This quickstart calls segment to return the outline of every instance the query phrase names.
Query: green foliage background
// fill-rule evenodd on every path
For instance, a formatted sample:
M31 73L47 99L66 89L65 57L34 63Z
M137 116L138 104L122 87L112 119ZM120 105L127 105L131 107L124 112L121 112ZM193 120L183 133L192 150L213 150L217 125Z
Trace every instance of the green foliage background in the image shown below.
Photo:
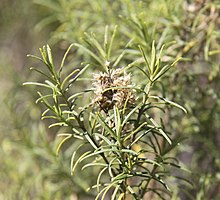
M220 4L218 0L192 1L178 0L174 2L170 0L151 0L139 1L125 0L107 1L99 0L94 1L84 0L24 0L18 1L2 0L0 4L0 26L0 46L0 82L1 86L0 95L1 106L0 127L0 162L0 199L64 199L68 198L93 199L93 194L86 193L86 189L92 184L91 176L96 175L97 171L86 172L78 170L73 177L70 173L70 155L74 146L66 145L66 149L57 157L55 153L59 138L55 138L58 129L48 129L46 121L40 121L40 105L34 103L37 97L32 88L23 87L22 83L28 80L38 80L42 78L28 71L28 65L39 65L32 60L27 59L25 55L29 53L38 55L37 49L46 43L50 44L55 55L55 62L59 63L60 59L70 44L76 42L89 47L89 40L94 34L98 41L102 42L106 24L111 32L117 24L118 25L116 37L112 52L116 55L126 47L130 53L124 55L122 66L139 59L138 44L143 45L146 51L150 56L152 40L156 40L157 50L165 43L172 44L165 51L167 61L182 56L183 60L177 64L176 68L170 71L158 87L158 91L163 91L162 95L185 106L188 111L187 115L177 110L170 110L165 125L173 133L175 138L185 137L174 154L192 173L185 176L193 183L193 186L186 185L181 182L177 182L177 186L173 195L173 199L219 199L220 181L220 99L220 69ZM92 62L97 65L95 60L81 50L74 49L68 59L68 69L74 66L80 66L82 61ZM84 83L78 87L87 87Z

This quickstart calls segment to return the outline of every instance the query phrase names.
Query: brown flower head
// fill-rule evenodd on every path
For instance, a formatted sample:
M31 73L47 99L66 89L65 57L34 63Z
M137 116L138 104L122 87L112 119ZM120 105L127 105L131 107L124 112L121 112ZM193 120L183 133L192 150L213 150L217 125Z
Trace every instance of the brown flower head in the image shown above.
M94 74L93 86L95 87L95 95L96 95L93 101L93 103L98 103L98 104L103 111L108 112L108 110L112 109L115 104L119 109L124 107L126 101L128 106L134 103L135 99L131 88L131 79L130 74L126 74L120 69L115 69L117 70L112 70L109 74L105 73Z

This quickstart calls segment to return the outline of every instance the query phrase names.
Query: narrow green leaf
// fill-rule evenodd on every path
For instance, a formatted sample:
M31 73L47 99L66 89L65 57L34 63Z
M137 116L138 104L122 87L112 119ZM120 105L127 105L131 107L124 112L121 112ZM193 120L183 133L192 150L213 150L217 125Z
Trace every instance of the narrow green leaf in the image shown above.
M57 119L57 116L45 116L41 117L42 120L47 119Z
M139 135L129 146L131 146L137 142L143 137L151 131L154 129L152 128L150 128L150 129Z
M111 197L111 200L116 200L116 196L121 186L119 185L118 184L115 188L115 189ZM119 200L119 199L118 198L118 200Z
M140 67L139 66L135 66L149 79L150 83L152 81L150 75Z
M189 184L190 186L194 186L194 183L189 180L186 178L174 175L172 175L172 177L176 177L175 178L185 182ZM190 171L189 170L189 172L190 172Z
M103 63L103 61L90 50L82 45L81 45L77 43L72 44L77 47L82 49L91 56L103 67L106 72L107 72L107 68L106 67Z
M78 150L74 151L71 157L71 164L70 162L71 168L71 175L73 175L72 171L74 163L75 158L77 151Z
M112 66L113 68L117 67L118 64L121 60L122 59L126 52L124 50L117 58L114 62Z
M88 63L86 66L82 68L79 72L74 78L70 80L70 84L71 84L79 78L79 76L81 76L86 70L90 65Z
M54 67L53 59L51 49L49 46L50 45L46 45L47 52L48 58L48 60L51 66Z
M112 182L104 185L108 185L102 189L97 195L95 199L96 200L98 200L101 194L102 194L102 196L101 200L104 200L107 193L114 185L119 185L119 182L121 181L114 181L116 182Z
M119 110L115 105L113 109L114 111L114 119L116 131L117 139L118 142L121 141L121 130L122 128L121 123L121 119L120 115Z
M148 122L144 122L141 124L133 131L124 138L124 142L125 141L132 137L132 136L140 131L142 127L144 127L147 123Z
M175 65L178 61L183 60L183 58L181 57L177 58L171 65L171 67Z
M114 174L113 170L116 169L111 166L120 164L120 162L116 156L114 157L109 161L108 170L109 175L112 179L115 175L115 172Z
M134 151L129 149L121 149L121 152L128 153L135 155L138 155L137 152ZM120 150L116 151L119 152L119 151Z
M45 73L44 72L33 67L31 67L30 70L33 70L39 73L44 76L49 80L50 80L50 81L55 83L54 79L53 79Z
M100 186L99 188L100 184L100 181L102 174L106 171L107 167L104 167L99 173L97 179L96 186L97 184L97 191L100 192Z
M163 66L159 72L154 76L152 81L155 82L165 74L171 67L170 65L166 65L164 66Z
M140 45L139 48L143 56L148 69L150 75L151 74L153 73L151 69L151 65L150 67L148 60L144 51L142 47Z
M45 80L45 84L46 83L57 92L59 92L56 85L55 85L51 82L49 80Z
M167 148L164 148L161 154L161 156L163 156L168 153L172 150L178 145L181 144L179 143L186 139L186 137L179 137L177 138L172 141L172 145L168 146L165 147Z
M125 195L125 193L124 192L120 194L118 198L118 200L123 200Z
M34 55L28 54L27 57L31 57L36 59L39 60L45 64L44 60L43 59L39 57Z
M91 151L88 151L86 152L79 157L73 166L71 170L71 174L73 175L75 171L75 170L78 165L83 159L85 156L91 153Z
M166 38L166 37L169 33L170 26L169 28L168 26L166 27L165 28L162 33L162 34L159 39L157 43L157 49L161 49L161 51L162 53L162 49L163 49L165 45L161 45L165 42ZM160 54L161 56L161 52ZM167 46L167 43L166 44Z
M71 159L71 175L73 175L72 170L74 165L75 159L76 154L79 149L83 147L85 143L83 143L79 145L73 153Z
M168 136L163 130L156 122L154 119L147 114L145 114L149 119L152 123L158 130L161 134L167 141L171 146L172 142L170 138Z
M216 49L218 50L213 50L208 52L208 55L211 56L216 54L220 54L220 49Z
M74 44L71 44L68 48L63 57L61 63L59 70L59 76L61 76L61 75L65 61L67 57L67 56Z
M153 160L149 159L143 159L145 158L141 159L145 162L143 163L149 163L147 164L155 165L161 168L164 168L163 165L162 165L159 163Z
M103 61L106 57L106 54L99 42L97 41L94 35L89 35L86 33L84 33L89 41L90 41L91 46L95 47L98 51L100 54L100 55L103 59Z
M117 26L115 26L114 29L111 39L109 45L109 47L107 55L107 60L110 60L110 56L112 49L113 42L115 38L117 30Z
M45 98L49 98L53 96L53 94L49 94L49 95L40 96L35 102L35 103L39 103L43 98L47 99Z
M123 121L121 126L124 127L124 126L128 121L133 114L142 106L142 103L138 105L134 108L128 113Z
M109 127L107 123L106 123L104 118L99 114L98 115L97 119L101 125L113 138L117 140L117 136L113 130L111 130L113 129Z
M97 146L92 139L90 135L89 136L87 132L85 135L84 135L87 140L94 149L97 149Z
M70 134L62 140L59 144L56 151L56 156L58 156L60 150L62 145L69 139L73 136Z
M149 96L149 98L152 98L157 99L163 101L163 102L175 107L176 107L182 110L186 113L187 113L187 110L185 108L178 104L165 98L157 96Z
M94 90L92 89L88 89L86 90L85 90L81 92L76 93L72 95L68 98L68 102L69 101L76 98L77 97L82 95L88 92L90 92Z
M84 158L81 159L84 160L88 158L93 156L100 155L103 153L108 152L113 152L113 149L111 148L107 149L105 149L97 150L92 153L91 152L88 156L87 154Z
M61 84L61 89L63 89L66 82L75 74L81 70L77 69L73 71L65 78Z
M98 166L103 167L107 167L108 165L104 163L89 163L87 164L82 167L82 170L86 169L86 168L94 166L96 166L100 167Z
M130 185L128 185L127 188L130 193L136 198L134 199L138 199L136 194L133 189L132 189Z
M110 186L106 187L106 188L102 195L102 196L101 200L105 200L105 199L107 192L118 182L114 182L112 183L108 185Z
M91 131L91 135L95 134L94 133L95 128L99 128L96 126L97 122L97 114L95 115L91 112L89 117L89 121L91 129L90 133Z
M157 74L160 68L161 63L161 59L159 57L156 61L155 65L155 69L153 75L152 74L152 79L154 79L154 78Z
M44 62L49 68L50 72L51 71L51 67L48 62L46 50L44 45L42 48L39 48L40 52Z
M73 136L73 134L67 133L60 133L56 136L61 137Z
M121 172L123 173L119 174L111 179L112 182L116 181L120 181L125 179L129 177L132 177L134 175L130 175L125 172Z
M42 116L45 116L50 110L51 109L46 109L42 114Z
M156 55L155 41L153 40L152 44L151 59L150 67L151 71L151 74L153 74L155 69Z
M100 138L105 141L108 145L113 145L115 144L111 142L108 138L103 135L98 133L94 133L95 135L96 136Z
M56 111L54 109L53 106L51 106L44 96L39 92L37 92L38 94L41 98L41 102L49 109L54 112Z
M26 82L22 84L25 85L34 85L44 87L52 89L51 88L49 85L41 83L35 82Z
M147 173L147 174L143 172L137 172L133 175L136 176L143 177L149 179L153 179L160 183L169 191L170 191L170 190L167 184L165 184L165 183L156 173L153 177L152 175Z
M104 41L104 45L105 55L109 54L107 53L108 49L108 26L105 27ZM106 57L106 60L109 61L109 59L110 58Z
M54 123L49 126L49 128L51 128L57 126L67 126L69 125L64 122L57 122L59 123Z

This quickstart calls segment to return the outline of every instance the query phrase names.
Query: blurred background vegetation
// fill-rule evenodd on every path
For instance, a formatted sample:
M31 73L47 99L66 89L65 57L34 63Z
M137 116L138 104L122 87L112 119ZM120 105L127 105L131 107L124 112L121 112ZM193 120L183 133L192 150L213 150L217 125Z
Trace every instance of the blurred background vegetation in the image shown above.
M141 1L123 0L97 0L93 1L87 0L0 0L0 82L1 86L0 95L0 143L0 199L94 199L94 195L85 191L93 183L92 176L96 177L97 171L86 172L78 170L72 178L70 174L70 159L75 143L69 144L63 152L57 157L55 153L58 141L55 134L60 130L47 128L47 122L40 121L41 111L40 105L34 103L37 97L32 88L23 87L22 83L29 80L38 80L42 78L30 72L29 67L33 65L40 65L25 56L29 53L39 55L38 48L47 43L51 46L55 56L55 62L60 62L60 58L71 43L77 42L89 47L89 39L94 35L98 41L102 42L106 24L111 31L118 24L116 39L113 48L113 53L122 52L126 45L126 49L122 65L127 65L140 57L137 45L142 44L145 48L146 52L150 54L152 41L155 40L159 50L163 43L170 43L163 59L167 61L180 56L184 58L166 77L161 83L162 95L185 106L188 111L187 116L175 109L170 110L165 123L174 138L184 138L174 154L192 173L184 177L192 182L192 186L176 181L178 186L173 194L173 199L220 200L220 78L220 0L175 0L145 0ZM80 50L73 49L69 58L69 68L76 66L85 61L96 63L91 57ZM87 87L82 84L78 87Z

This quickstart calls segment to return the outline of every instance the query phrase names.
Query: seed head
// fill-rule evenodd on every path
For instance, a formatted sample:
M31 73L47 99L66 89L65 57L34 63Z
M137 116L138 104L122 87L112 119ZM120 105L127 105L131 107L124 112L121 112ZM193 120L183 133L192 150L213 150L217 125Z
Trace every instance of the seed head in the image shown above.
M95 88L95 98L93 99L93 103L97 103L100 107L100 108L106 112L107 112L112 109L115 104L119 109L123 108L126 102L127 102L127 106L133 105L135 100L134 95L131 86L131 78L130 74L126 74L120 69L115 69L117 70L113 70L109 73L102 73L94 74L93 85Z

